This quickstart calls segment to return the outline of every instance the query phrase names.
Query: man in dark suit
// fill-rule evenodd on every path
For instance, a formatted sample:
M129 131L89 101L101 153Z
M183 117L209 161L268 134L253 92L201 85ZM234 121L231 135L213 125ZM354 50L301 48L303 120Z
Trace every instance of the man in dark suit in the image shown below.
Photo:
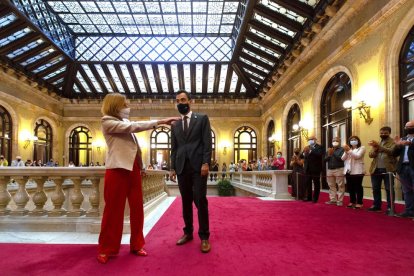
M399 160L397 164L397 172L400 178L402 189L404 194L405 206L405 211L396 215L402 217L414 217L414 120L406 122L405 129L406 136L400 139L399 137L395 137L394 155L399 156Z
M320 191L320 177L322 170L322 161L324 153L322 146L316 143L317 140L315 136L309 136L308 139L308 146L305 147L303 151L304 163L304 170L306 177L306 182L305 187L306 191L305 193L306 197L305 201L311 201L315 204L318 200ZM314 184L314 192L312 197L312 180Z
M172 174L176 174L178 178L178 183L182 199L183 216L185 224L184 231L184 235L177 241L177 245L182 245L193 239L193 209L192 202L194 202L198 210L199 229L198 233L201 240L201 251L205 253L209 252L211 248L209 241L209 223L207 194L207 180L211 158L212 142L210 123L207 115L192 112L190 108L190 94L182 89L176 93L176 98L177 108L183 118L171 126L171 150Z

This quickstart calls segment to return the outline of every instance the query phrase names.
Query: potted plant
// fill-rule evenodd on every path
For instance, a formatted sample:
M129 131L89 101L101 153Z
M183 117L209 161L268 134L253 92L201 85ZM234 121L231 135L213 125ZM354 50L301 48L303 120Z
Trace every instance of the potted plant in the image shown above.
M230 180L226 179L220 179L217 184L218 188L218 192L219 196L230 196L234 195L234 188L231 184Z

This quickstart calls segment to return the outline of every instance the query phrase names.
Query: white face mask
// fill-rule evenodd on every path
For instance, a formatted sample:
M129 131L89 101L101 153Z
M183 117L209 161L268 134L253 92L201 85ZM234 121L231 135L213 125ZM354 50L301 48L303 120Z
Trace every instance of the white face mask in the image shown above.
M335 148L336 147L339 145L339 142L332 142L332 144Z
M308 145L312 146L313 144L314 146L315 141L313 140L309 140L308 143Z
M351 140L350 143L350 145L355 146L359 145L358 144L358 141L356 140Z
M120 110L119 114L121 118L125 119L129 119L130 109L131 108L124 108Z

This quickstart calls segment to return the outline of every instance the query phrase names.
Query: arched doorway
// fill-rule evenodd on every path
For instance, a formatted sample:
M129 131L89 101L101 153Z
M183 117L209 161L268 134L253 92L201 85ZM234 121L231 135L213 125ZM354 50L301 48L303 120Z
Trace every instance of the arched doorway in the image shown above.
M414 120L414 26L410 31L405 41L401 50L399 62L400 84L400 104L401 110L400 114L401 130L401 135L403 135L403 130L406 122L410 120Z
M236 130L234 136L234 162L236 163L243 159L247 162L257 160L257 137L256 133L252 128L247 126L243 126Z
M47 121L43 119L38 119L35 124L34 135L36 138L34 145L33 160L42 160L42 163L46 163L52 158L53 136L51 125Z
M11 163L12 155L12 122L10 114L3 106L0 106L0 154L4 155L5 160L7 160L9 164Z
M72 130L72 131L69 137L69 161L71 161L77 166L88 166L92 159L92 137L89 129L83 126L81 126Z

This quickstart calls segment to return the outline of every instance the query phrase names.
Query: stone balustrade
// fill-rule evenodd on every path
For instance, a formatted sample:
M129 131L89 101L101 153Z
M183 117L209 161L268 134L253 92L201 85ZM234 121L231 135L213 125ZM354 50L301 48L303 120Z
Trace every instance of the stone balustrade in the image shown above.
M270 171L254 171L236 172L232 174L231 181L232 185L237 189L248 192L255 195L270 197L276 199L281 199L288 200L293 199L288 191L288 176L293 171L289 170L272 170Z
M8 167L0 169L0 230L11 229L6 226L7 223L23 224L30 221L39 224L39 218L45 223L77 224L76 230L82 221L99 225L104 203L103 196L103 191L105 168L101 167L74 168L62 167L55 168L43 167L32 167L16 168ZM167 195L165 191L165 172L153 170L148 172L143 178L144 211L147 213L157 205ZM130 213L127 206L126 214ZM26 229L31 227L22 227Z

